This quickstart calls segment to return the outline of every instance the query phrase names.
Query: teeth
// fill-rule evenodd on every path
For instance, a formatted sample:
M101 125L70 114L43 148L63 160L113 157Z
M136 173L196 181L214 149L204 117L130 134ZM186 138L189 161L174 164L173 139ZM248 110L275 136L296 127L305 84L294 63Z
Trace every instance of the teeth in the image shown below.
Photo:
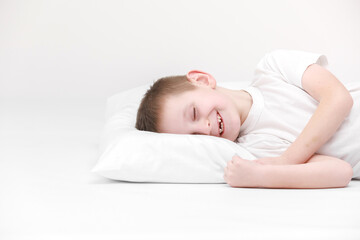
M221 118L219 114L217 116L219 124L219 129L220 135L223 131L223 123Z

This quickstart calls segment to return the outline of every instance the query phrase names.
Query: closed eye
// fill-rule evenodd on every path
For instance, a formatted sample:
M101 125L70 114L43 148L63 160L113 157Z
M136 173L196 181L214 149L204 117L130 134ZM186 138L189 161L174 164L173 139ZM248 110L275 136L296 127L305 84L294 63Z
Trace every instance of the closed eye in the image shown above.
M197 108L193 107L193 119L195 122L196 118L196 109Z

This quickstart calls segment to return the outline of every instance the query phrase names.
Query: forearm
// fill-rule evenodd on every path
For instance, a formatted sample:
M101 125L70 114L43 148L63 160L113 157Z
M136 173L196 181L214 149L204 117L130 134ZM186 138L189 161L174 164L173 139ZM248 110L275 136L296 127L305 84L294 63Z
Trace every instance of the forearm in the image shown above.
M287 159L289 164L297 164L306 162L321 146L329 140L340 126L350 111L352 106L352 100L350 94L347 92L341 92L336 95L330 95L322 98L315 112L299 136L282 155Z
M334 188L347 186L352 177L352 169L349 164L342 160L326 156L314 155L308 163L293 165L262 165L260 171L262 175L260 186L267 188Z

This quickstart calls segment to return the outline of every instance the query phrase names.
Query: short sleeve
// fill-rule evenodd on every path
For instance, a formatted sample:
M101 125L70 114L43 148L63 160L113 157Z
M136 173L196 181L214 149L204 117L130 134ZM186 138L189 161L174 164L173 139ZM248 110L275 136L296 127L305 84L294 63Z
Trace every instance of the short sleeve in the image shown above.
M321 54L301 51L291 50L275 50L265 55L258 64L256 70L256 74L266 74L279 75L284 81L302 88L302 84L301 82L303 74L309 65L316 63L324 67L327 66L327 57Z

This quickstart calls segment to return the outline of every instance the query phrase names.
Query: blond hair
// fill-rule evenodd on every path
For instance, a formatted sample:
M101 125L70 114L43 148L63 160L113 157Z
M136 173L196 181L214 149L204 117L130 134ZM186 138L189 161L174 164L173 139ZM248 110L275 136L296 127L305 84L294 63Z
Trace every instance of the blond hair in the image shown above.
M162 78L156 81L147 91L142 100L138 109L136 123L135 127L139 130L155 132L159 132L159 117L162 111L163 104L168 96L172 96L188 91L193 90L197 87L190 83L187 79L186 75L181 75L179 76L171 76Z

